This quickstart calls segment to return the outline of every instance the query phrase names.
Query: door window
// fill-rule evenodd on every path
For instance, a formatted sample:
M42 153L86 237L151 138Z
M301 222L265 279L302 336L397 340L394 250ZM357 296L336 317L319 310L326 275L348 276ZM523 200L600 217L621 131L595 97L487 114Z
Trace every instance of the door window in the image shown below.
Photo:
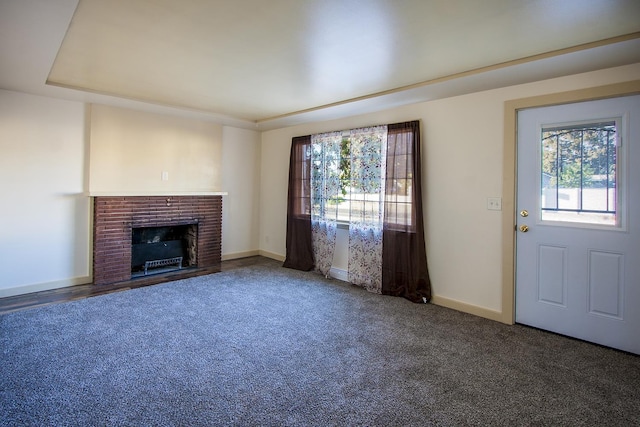
M620 159L618 129L618 119L603 121L543 126L541 130L540 159L540 219L544 222L554 222L588 224L603 226L619 226L620 199L618 188L620 183L619 164Z

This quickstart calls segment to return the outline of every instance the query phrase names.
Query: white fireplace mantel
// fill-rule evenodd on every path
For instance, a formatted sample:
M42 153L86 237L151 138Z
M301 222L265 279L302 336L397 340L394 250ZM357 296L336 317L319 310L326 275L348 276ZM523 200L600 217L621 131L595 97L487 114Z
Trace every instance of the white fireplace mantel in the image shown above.
M229 192L217 191L160 191L156 192L144 191L130 191L126 192L118 191L99 191L95 192L89 192L87 195L91 197L127 197L150 196L160 196L158 197L167 196L227 196Z

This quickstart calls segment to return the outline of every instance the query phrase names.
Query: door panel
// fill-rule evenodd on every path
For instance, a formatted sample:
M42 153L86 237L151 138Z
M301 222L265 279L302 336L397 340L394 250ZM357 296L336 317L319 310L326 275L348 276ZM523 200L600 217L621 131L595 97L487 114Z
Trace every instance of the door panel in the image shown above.
M566 247L562 247L543 245L539 245L538 256L538 277L537 281L538 287L538 301L561 306L566 307L567 282Z
M521 323L635 353L640 354L640 95L524 110L518 113L517 209L518 215L516 245L516 322Z
M624 290L623 291L624 275L623 267L625 259L623 254L591 250L589 253L589 313L595 314L620 320L624 319L622 311Z

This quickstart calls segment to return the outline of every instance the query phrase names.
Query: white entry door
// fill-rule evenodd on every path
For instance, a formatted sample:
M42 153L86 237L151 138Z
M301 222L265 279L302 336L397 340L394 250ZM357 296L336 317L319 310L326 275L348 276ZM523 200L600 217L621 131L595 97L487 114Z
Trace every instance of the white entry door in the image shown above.
M640 95L523 110L518 113L517 177L516 302L516 322L631 352L640 354Z

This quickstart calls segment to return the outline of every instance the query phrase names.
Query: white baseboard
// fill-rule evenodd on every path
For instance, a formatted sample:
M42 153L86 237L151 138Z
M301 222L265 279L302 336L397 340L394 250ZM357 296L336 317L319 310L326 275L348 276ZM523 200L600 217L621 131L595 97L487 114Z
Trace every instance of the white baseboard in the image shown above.
M286 257L283 255L261 250L258 251L258 255L273 259L279 261L283 262L284 261Z
M8 297L55 289L92 283L93 280L91 276L82 276L84 277L79 277L49 282L35 284L23 285L15 287L3 289L0 289L0 298Z
M223 261L236 259L243 258L260 255L260 251L256 250L251 251L237 252L235 253L223 254L221 259Z
M503 323L503 317L502 312L493 310L444 297L433 295L430 302L435 305L441 306L485 318Z

